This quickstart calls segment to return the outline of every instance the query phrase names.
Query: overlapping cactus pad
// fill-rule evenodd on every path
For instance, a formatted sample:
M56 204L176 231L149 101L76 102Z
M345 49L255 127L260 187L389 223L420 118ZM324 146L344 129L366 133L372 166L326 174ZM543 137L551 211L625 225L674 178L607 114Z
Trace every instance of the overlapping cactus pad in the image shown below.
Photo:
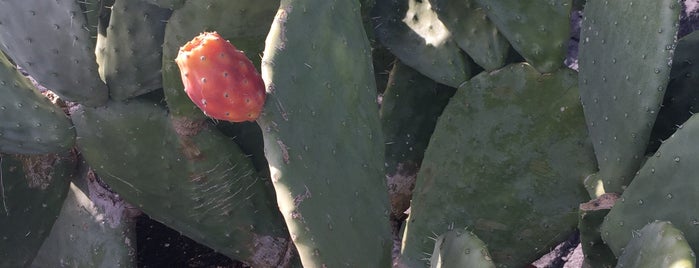
M431 248L434 234L444 233L451 226L466 226L487 244L496 264L514 267L522 267L562 240L573 231L577 221L575 213L580 202L585 200L586 195L581 185L582 180L596 168L576 90L576 74L568 70L561 70L549 75L541 75L530 65L523 63L510 65L498 71L480 74L458 89L440 118L426 152L413 195L412 204L403 241L403 259L406 264L416 267Z

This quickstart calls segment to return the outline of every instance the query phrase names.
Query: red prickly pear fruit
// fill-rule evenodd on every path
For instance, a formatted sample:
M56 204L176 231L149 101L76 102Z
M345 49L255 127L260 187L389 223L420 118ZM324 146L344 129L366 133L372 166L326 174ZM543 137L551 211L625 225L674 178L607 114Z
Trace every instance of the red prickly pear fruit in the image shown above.
M259 117L266 98L264 82L252 63L245 54L215 32L204 32L199 35L181 47L175 60L179 67L185 91L191 100L208 116L215 119L234 122L253 121Z

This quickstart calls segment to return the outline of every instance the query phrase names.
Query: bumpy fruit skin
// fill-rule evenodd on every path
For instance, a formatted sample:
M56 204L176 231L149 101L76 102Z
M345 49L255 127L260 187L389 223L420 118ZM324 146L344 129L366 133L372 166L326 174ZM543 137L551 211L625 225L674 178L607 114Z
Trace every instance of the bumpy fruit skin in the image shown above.
M234 122L253 121L257 119L261 112L266 98L264 87L264 82L252 63L245 54L215 32L204 32L181 47L175 60L179 67L185 91L189 97L207 116L216 119Z

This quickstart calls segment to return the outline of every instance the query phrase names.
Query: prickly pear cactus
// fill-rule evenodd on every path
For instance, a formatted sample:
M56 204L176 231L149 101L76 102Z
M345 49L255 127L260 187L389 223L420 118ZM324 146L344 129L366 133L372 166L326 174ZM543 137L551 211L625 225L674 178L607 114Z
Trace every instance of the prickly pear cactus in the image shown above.
M38 89L22 74L18 71L12 63L0 51L0 100L0 152L26 154L65 153L73 146L75 139L75 132L69 119L61 109L50 102L47 98L40 94Z
M402 262L412 268L422 264L423 252L429 252L432 247L431 235L445 232L451 226L466 226L487 244L496 264L508 267L521 267L530 263L573 232L577 221L575 212L578 206L587 196L580 182L595 170L594 154L588 140L578 96L575 72L565 69L543 76L527 63L509 65L498 71L478 75L457 90L439 119L419 172L403 240Z
M690 246L694 248L699 248L699 231L696 227L699 222L699 211L684 208L689 204L699 203L699 184L696 169L699 152L689 148L687 144L693 144L699 136L699 116L694 115L686 122L668 139L663 143L655 154L648 159L607 216L601 228L602 237L616 255L620 256L623 248L627 245L637 231L650 222L657 220L672 222L675 227L683 231Z
M466 230L451 230L439 236L436 240L433 253L430 258L430 267L433 268L467 267L494 268L496 267L487 249L486 244L470 231Z
M98 76L97 66L94 50L94 43L91 39L86 20L78 1L56 1L29 0L25 1L0 1L0 46L16 63L22 67L41 84L53 90L56 94L69 101L77 102L90 106L98 106L104 104L108 98L108 91L106 86Z
M128 202L136 206L151 217L180 231L191 238L224 254L252 265L261 267L288 265L291 243L266 182L257 177L249 159L226 137L219 133L206 122L177 117L169 118L164 107L147 101L136 99L125 103L111 102L104 108L80 107L71 114L79 136L78 146L87 161L110 187Z
M457 87L471 77L471 70L470 61L459 48L450 37L449 31L432 9L429 1L409 0L399 0L397 1L378 1L372 11L377 39L404 63L437 82L453 87Z
M75 167L76 159L73 154L59 155L54 154L40 155L22 155L0 154L0 267L24 267L31 263L59 214L63 201L67 194L69 183Z
M582 25L579 58L579 85L588 128L592 139L600 169L599 173L589 179L586 184L594 198L608 191L621 193L631 180L643 161L652 127L658 113L668 80L676 38L680 7L676 0L663 0L659 1L589 1L585 7L585 15Z
M283 0L266 41L261 74L267 87L268 96L264 113L258 120L263 132L266 153L279 206L305 267L332 267L345 266L368 267L390 267L391 232L389 226L389 206L384 174L383 141L376 100L376 89L371 63L370 48L361 20L359 3L355 0Z
M624 249L622 254L619 258L617 266L621 268L628 267L648 268L663 267L692 268L696 267L696 257L694 252L687 242L682 231L674 227L672 223L665 221L655 221L648 224L638 231L634 237Z

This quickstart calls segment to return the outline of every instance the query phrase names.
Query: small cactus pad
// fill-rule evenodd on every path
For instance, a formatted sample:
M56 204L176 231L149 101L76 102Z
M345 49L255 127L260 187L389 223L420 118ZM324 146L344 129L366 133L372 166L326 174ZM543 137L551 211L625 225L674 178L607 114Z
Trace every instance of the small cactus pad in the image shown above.
M360 5L356 0L283 0L266 41L262 67L262 74L268 93L264 114L258 119L265 141L265 150L280 209L305 267L389 267L391 260L390 249L392 245L389 221L389 202L384 176L384 142L381 132L370 46L361 22Z
M658 0L656 1L589 1L585 7L585 14L581 29L579 61L579 87L589 133L593 143L600 171L588 184L598 189L593 197L606 192L622 192L642 163L652 128L660 107L668 80L673 53L675 45L680 6L677 0Z
M162 76L161 72L162 58L162 47L166 23L172 11L168 9L158 7L140 0L117 0L111 8L111 16L105 33L100 33L97 37L97 44L96 52L100 75L108 85L111 99L118 100L123 100L162 88Z
M104 104L108 98L107 86L100 79L94 51L94 43L91 39L86 20L78 1L63 1L24 0L20 1L0 1L0 46L9 56L16 63L23 68L41 84L49 88L66 100L80 103L90 106L96 106Z
M588 202L584 203L579 206L579 217L578 228L580 235L580 242L584 256L584 262L590 267L609 268L614 266L616 262L616 257L604 242L601 237L600 228L604 218L613 206L619 197L618 193L605 193L599 197Z
M634 232L634 236L624 249L618 260L616 268L655 268L659 267L682 268L692 268L696 267L696 257L694 252L687 242L682 231L674 227L671 222L663 221L654 221L646 225L638 231Z
M59 107L51 103L47 98L40 94L38 89L12 65L10 61L0 51L0 152L10 153L31 154L60 153L68 151L73 145L75 141L75 132L69 119Z
M63 156L53 154L41 155L22 155L0 154L0 267L25 267L30 264L45 239L48 235L54 222L60 211L68 190L70 179L74 172L76 157L70 154Z
M543 75L526 63L510 64L500 70L478 75L458 89L441 115L426 151L418 176L403 241L403 256L407 265L419 265L424 252L432 250L431 236L447 231L450 226L466 226L488 245L495 263L508 267L523 267L566 238L575 228L577 221L576 213L579 203L588 199L580 181L596 170L592 148L588 140L576 85L577 77L573 71L566 69Z
M475 0L431 0L432 8L438 15L452 34L454 40L458 45L462 49L471 57L475 63L487 70L494 70L504 66L505 62L510 46L509 42L503 37L495 26L488 18L483 8Z
M433 253L430 258L430 268L454 268L459 267L496 268L484 242L471 232L467 230L451 230L439 236L436 240Z
M401 0L397 1L377 1L372 14L374 20L375 30L378 40L385 46L405 64L438 82L453 87L457 87L471 76L471 63L450 37L449 31L439 19L437 14L432 10L429 1L409 0Z
M514 49L518 52L534 67L540 72L545 73L552 72L563 66L568 46L570 27L571 0L475 0L485 11L490 19L497 27L500 32L507 38Z
M699 163L699 151L693 148L699 134L699 115L694 115L686 122L668 139L663 143L655 154L647 159L645 163L607 216L601 228L602 237L616 255L619 256L636 232L648 223L657 220L672 222L674 226L683 231L688 242L694 248L699 248L699 212L695 209L687 209L688 204L699 204L699 173L695 170Z

